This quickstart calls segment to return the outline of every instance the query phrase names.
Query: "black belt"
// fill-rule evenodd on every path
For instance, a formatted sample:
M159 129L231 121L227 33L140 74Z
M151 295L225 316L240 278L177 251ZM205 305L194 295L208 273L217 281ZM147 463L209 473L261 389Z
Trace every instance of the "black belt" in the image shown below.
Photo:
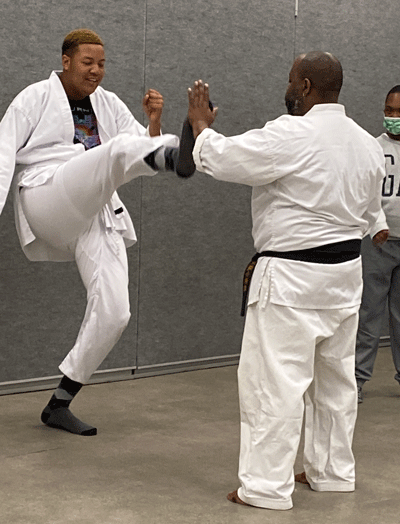
M293 260L297 260L311 263L330 264L336 264L346 262L360 257L361 240L355 239L334 243L303 250L289 251L285 252L269 251L265 251L255 254L245 270L243 280L243 296L242 301L241 316L244 316L252 276L259 257L272 257Z

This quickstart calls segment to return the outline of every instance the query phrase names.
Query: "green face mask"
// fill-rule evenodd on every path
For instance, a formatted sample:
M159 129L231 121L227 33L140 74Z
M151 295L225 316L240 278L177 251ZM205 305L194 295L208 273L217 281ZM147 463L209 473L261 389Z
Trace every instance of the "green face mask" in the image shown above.
M391 134L394 135L400 135L400 118L398 118L384 117L383 125L386 130Z

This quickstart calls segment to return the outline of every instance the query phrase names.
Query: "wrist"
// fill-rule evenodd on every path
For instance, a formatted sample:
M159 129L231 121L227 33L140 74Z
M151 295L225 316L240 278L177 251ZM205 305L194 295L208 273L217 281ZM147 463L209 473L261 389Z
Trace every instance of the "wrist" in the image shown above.
M155 121L150 121L149 124L149 135L152 136L159 136L161 133L161 121L159 120Z
M203 130L208 128L209 127L208 122L195 120L196 121L191 122L194 138L196 139L197 137Z

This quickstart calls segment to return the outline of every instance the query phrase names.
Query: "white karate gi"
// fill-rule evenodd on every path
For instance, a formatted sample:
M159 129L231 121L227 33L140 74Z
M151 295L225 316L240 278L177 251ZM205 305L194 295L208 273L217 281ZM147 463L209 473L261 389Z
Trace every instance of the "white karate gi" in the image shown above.
M27 87L11 103L0 124L0 213L3 208L14 175L14 206L17 229L22 248L30 260L75 261L87 291L87 306L84 319L75 345L60 366L60 370L72 380L85 384L119 338L129 319L128 274L126 248L136 242L136 237L132 222L116 191L118 187L139 176L151 176L157 173L143 161L145 156L162 145L178 146L178 138L172 135L151 138L132 115L124 103L114 94L98 87L90 98L96 116L101 145L86 152L83 145L73 143L75 130L71 109L64 89L57 73L53 72L49 79Z
M314 490L350 491L354 489L354 459L351 448L357 408L357 392L354 374L354 352L358 312L362 289L361 258L338 264L324 264L265 257L259 259L251 283L238 375L241 418L241 442L239 468L239 497L248 504L273 509L291 509L294 484L293 468L300 437L305 402L305 441L304 464L307 477ZM383 152L377 141L345 115L344 106L337 104L319 104L302 117L286 115L266 124L264 128L250 131L239 136L225 137L208 128L198 136L193 153L197 169L221 180L253 186L252 203L253 235L256 252L300 250L351 239L361 239L376 220L380 210L380 187L384 172Z

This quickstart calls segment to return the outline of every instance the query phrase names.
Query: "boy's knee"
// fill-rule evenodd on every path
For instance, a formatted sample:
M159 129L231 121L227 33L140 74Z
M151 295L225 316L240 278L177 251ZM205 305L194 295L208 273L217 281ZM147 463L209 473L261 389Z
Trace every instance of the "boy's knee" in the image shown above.
M116 304L112 311L112 317L111 321L112 327L111 329L122 332L127 326L129 322L131 315L129 305L129 303L124 304Z
M122 315L120 315L119 322L120 327L123 331L126 328L130 320L131 316L131 314L129 310Z

